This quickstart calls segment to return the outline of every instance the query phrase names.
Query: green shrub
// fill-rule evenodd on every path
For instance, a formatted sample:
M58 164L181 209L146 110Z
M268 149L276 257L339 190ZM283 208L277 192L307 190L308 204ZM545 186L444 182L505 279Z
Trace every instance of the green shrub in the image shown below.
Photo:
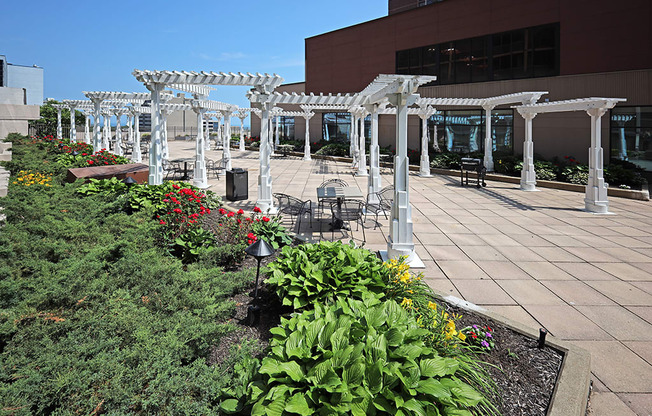
M389 271L375 255L366 249L357 248L352 244L346 245L339 242L322 242L318 244L306 244L295 247L284 246L278 259L268 265L270 277L265 281L277 294L284 305L292 306L296 310L302 309L318 302L323 303L333 302L337 297L363 299L368 296L382 297Z
M504 174L510 176L520 176L521 174L523 157L513 156L503 156L494 160L494 170L498 173Z
M586 185L588 181L589 172L588 165L578 164L574 164L563 167L560 172L559 176L562 180L562 181L575 184Z
M534 162L534 168L537 180L544 180L553 181L557 179L557 174L555 165L552 162L536 160Z
M352 299L339 299L336 304L323 307L317 302L314 309L282 321L280 327L272 329L273 337L270 343L271 353L263 359L259 372L263 379L249 384L247 401L243 403L233 399L222 401L222 409L234 412L251 407L250 415L276 415L284 412L303 415L327 414L334 415L360 415L387 414L420 415L430 414L453 415L471 415L468 409L483 410L486 406L483 396L456 376L459 366L457 360L440 356L423 342L424 330L394 301L379 303L377 299L366 303Z
M604 170L604 177L606 182L612 187L624 187L641 190L646 181L643 175L644 170L636 165L630 162L617 159L612 159L609 165Z
M459 169L461 165L461 157L462 157L459 153L447 152L442 152L444 153L439 153L434 156L431 161L431 167L435 168L448 169Z
M255 221L251 223L251 230L258 238L262 238L272 246L275 250L283 246L292 244L293 240L286 229L286 228L281 225L282 217L280 216L276 216L267 221Z
M334 156L341 157L345 157L349 155L349 145L342 143L330 143L323 146L314 153L318 155Z

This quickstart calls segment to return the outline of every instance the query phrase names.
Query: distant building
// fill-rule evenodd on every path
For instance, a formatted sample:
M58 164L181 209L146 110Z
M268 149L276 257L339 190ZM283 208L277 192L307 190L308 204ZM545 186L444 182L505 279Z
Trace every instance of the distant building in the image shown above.
M37 120L40 116L40 106L43 101L43 69L39 67L30 67L8 64L4 55L0 55L0 141L4 140L8 134L14 132L28 135L28 120Z
M25 66L8 63L4 55L0 55L0 87L20 88L25 90L25 105L42 105L44 92L43 88L44 82L43 68L39 67L35 65L31 66Z

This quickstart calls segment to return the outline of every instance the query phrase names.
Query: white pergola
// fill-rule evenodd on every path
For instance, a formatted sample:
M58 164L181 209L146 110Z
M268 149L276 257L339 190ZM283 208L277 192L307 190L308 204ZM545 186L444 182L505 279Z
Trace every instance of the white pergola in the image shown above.
M524 155L523 166L521 176L521 189L532 192L536 187L536 177L534 169L534 159L532 129L532 121L537 114L544 113L578 111L586 111L591 118L591 145L589 149L589 178L586 186L585 207L587 211L599 214L608 214L608 208L607 185L604 181L603 172L603 152L601 142L601 117L618 103L627 100L622 98L602 98L592 97L579 99L524 105L514 107L525 120L525 138L523 151Z
M245 151L244 126L244 121L250 114L254 110L251 108L238 108L234 115L239 118L240 122L239 137L239 151Z
M241 73L206 72L170 71L152 71L135 69L132 74L151 91L152 110L152 149L150 153L150 163L149 184L161 184L163 179L162 162L159 152L161 132L160 121L161 114L160 105L160 96L166 86L178 84L206 86L248 86L252 87L261 94L269 94L284 81L279 75ZM269 187L271 191L271 178L269 174L269 150L268 146L262 146L260 153L260 160L261 170L258 183L269 182ZM272 206L272 193L260 195L260 190L268 187L259 187L259 201L263 202L260 206L262 210ZM267 132L268 114L269 108L265 106L263 113L263 123Z
M485 118L484 165L489 172L494 171L493 150L493 139L491 129L491 111L497 106L521 103L523 105L534 104L540 99L542 95L549 93L545 91L536 91L534 92L521 92L492 97L484 98L418 98L416 104L423 108L427 106L438 107L450 106L457 107L482 107L485 111Z
M93 132L93 144L95 153L102 148L102 139L100 135L100 127L99 122L102 111L102 102L106 100L119 100L125 104L130 103L140 105L145 100L150 98L148 93L136 93L97 91L83 92L93 103L94 107L94 120L95 120ZM108 149L108 139L105 139L106 148Z
M56 139L61 141L62 137L62 131L61 114L62 110L68 108L68 106L64 104L52 104L52 107L56 109L57 111L57 120Z
M76 112L75 114L76 109L87 110L92 108L92 102L88 100L62 100L62 103L67 106L70 110L70 141L73 142L77 141L76 127L75 120ZM86 128L88 128L88 115L86 118ZM87 135L85 135L85 140L87 140ZM58 122L60 122L60 118L58 118Z

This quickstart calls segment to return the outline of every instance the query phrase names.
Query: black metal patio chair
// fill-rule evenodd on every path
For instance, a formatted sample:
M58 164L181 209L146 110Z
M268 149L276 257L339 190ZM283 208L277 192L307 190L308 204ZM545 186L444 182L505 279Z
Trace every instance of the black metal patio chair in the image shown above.
M274 193L273 196L278 200L278 212L280 213L289 215L292 220L292 227L294 226L295 218L298 218L297 225L297 230L300 230L301 220L304 214L309 214L310 226L312 229L312 203L309 199L304 201L290 195L281 193Z
M363 223L364 209L366 204L364 201L356 200L344 200L340 202L331 203L332 223L332 234L331 239L334 239L334 235L335 229L345 229L345 223L348 223L348 229L350 232L350 238L354 240L351 222L356 222L356 229L359 229L358 225L362 227L363 237L363 243L366 242L365 228Z

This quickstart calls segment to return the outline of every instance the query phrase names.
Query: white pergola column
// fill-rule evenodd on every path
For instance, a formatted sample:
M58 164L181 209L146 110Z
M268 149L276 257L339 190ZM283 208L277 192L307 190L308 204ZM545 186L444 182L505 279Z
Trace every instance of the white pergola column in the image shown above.
M350 151L349 156L353 158L355 157L355 150L356 148L354 139L356 126L355 125L355 117L353 113L350 113L351 120L350 133Z
M536 114L528 112L522 113L519 111L525 120L525 139L523 147L523 165L521 174L520 189L527 191L536 191L536 174L534 168L534 158L532 134L532 121Z
M280 116L276 116L275 118L274 129L275 138L274 145L275 150L276 148L276 147L280 145L280 136L279 132Z
M100 151L102 147L102 138L100 126L101 114L101 106L102 100L98 99L92 99L94 106L94 113L93 136L93 147L94 152Z
M56 129L57 140L62 140L62 129L61 114L62 108L58 107L56 107L57 113L57 131Z
M142 163L141 144L141 137L139 127L139 113L135 111L134 116L134 141L132 151L132 155L131 160L135 163Z
M90 111L85 111L85 117L84 138L84 143L89 144L91 144L90 129Z
M358 156L358 169L356 173L357 176L365 177L369 176L366 164L366 151L365 149L366 145L364 133L364 120L366 115L366 111L361 110L359 114L359 126L358 143L359 147Z
M239 139L239 151L245 151L245 150L244 127L243 129L244 120L247 116L247 114L245 113L240 113L237 115L240 121Z
M359 165L359 147L358 143L359 131L358 133L359 125L358 118L357 114L352 112L351 115L352 121L351 144L352 158L352 162L351 167L357 169Z
M77 141L76 127L75 120L75 108L74 106L70 106L70 141L74 143L75 142Z
M231 135L230 132L230 120L232 115L232 111L223 111L224 118L224 122L223 151L223 155L222 164L225 170L232 170L232 164L230 148Z
M162 127L161 104L161 94L166 84L152 83L146 86L151 92L151 139L149 155L149 170L148 185L159 185L163 183L162 152Z
M483 105L483 109L485 110L485 130L484 153L484 165L488 173L494 171L493 151L493 138L491 126L491 112L494 106L488 105Z
M215 116L217 121L217 129L216 133L217 135L215 140L216 142L216 147L220 147L223 143L222 128L221 117L222 119L221 114L220 112L216 112Z
M274 214L278 211L274 205L272 195L272 181L270 165L271 161L271 138L269 135L269 123L270 125L269 113L272 105L266 102L261 104L261 123L260 144L259 155L260 167L258 181L258 198L256 204L263 212L269 212Z
M209 188L205 164L204 143L204 115L207 110L200 108L193 108L197 115L197 127L196 148L196 152L193 177L193 185L201 189Z
M368 107L368 109L371 113L371 117L370 136L371 140L369 152L370 152L370 174L368 178L368 202L371 204L379 204L380 202L376 193L380 191L382 187L382 182L380 173L379 158L378 131L379 114L378 112L379 106L375 104Z
M103 129L102 148L108 150L106 151L110 151L110 140L111 136L110 121L110 116L111 118L110 112L106 111L103 114L103 120L104 122Z
M303 116L306 124L304 142L304 153L303 160L308 161L312 160L311 159L310 136L309 126L310 120L315 114L311 112L306 112Z
M605 108L594 108L587 111L591 119L591 146L589 149L589 176L585 196L585 209L590 212L602 214L608 213L609 204L607 194L607 185L604 180L603 173L603 150L601 144L601 119L608 109Z
M210 151L211 149L210 136L210 128L209 128L211 116L210 114L204 113L203 116L203 123L201 127L203 129L203 134L204 150L206 151ZM199 131L198 134L199 136Z
M161 144L162 158L167 161L169 158L168 131L167 126L167 118L169 114L167 111L163 110L161 112Z
M127 137L127 143L133 145L133 140L134 142L133 135L133 117L131 113L127 114L127 124L128 128Z
M430 163L428 147L429 142L428 119L435 113L435 109L428 105L427 107L420 109L418 113L422 123L421 142L421 148L420 167L419 176L424 177L432 177L430 170Z
M396 107L396 154L394 158L394 199L391 212L387 251L387 258L398 258L402 256L407 256L407 262L413 267L425 267L423 263L414 250L413 233L413 224L411 214L411 206L409 200L409 164L407 152L408 106L414 103L418 96L398 93L388 95L390 103Z
M116 111L115 115L117 120L116 123L116 135L114 149L114 153L119 156L123 156L124 154L122 147L122 143L121 118L122 114L120 111Z

